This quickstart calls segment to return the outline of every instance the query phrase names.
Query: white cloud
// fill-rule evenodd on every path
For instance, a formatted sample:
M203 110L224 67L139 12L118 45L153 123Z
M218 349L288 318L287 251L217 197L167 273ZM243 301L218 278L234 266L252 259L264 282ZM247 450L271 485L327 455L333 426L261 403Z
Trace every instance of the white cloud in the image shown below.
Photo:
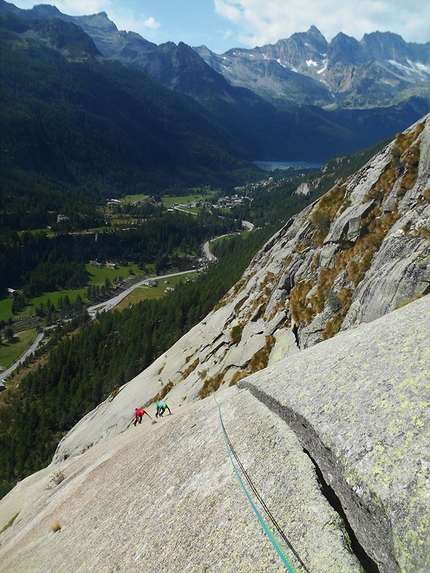
M55 5L62 13L75 16L96 14L102 11L107 11L111 4L111 0L52 0L54 1L46 0L45 4ZM41 4L35 0L18 0L15 2L11 2L21 9L31 9L36 5Z
M286 38L295 32L307 31L311 25L315 25L329 41L341 31L360 40L365 33L376 31L389 31L400 34L406 41L422 43L430 41L430 1L412 0L406 2L402 0L230 0L214 0L216 13L235 24L240 41L251 47L275 42L282 38Z
M92 15L103 11L108 12L111 2L108 0L56 0L52 2L47 2L55 5L62 13L75 16L86 15ZM32 2L34 6L37 2Z
M144 16L138 13L126 4L117 0L53 0L48 2L56 6L62 13L75 16L92 15L102 12L106 12L110 20L115 23L119 30L131 31L139 33L143 35L150 30L155 30L159 28L161 24L152 17ZM31 9L38 3L34 0L17 0L16 5L22 9Z
M119 30L131 31L140 33L144 35L148 29L153 30L159 28L161 24L152 17L145 16L128 7L126 3L122 3L117 0L55 0L55 4L62 13L73 15L91 15L103 11L107 12L109 19L114 22Z
M108 18L115 23L115 24L120 31L126 31L138 33L145 37L151 31L158 29L162 25L152 17L150 17L140 14L124 5L119 6L116 2L116 6L112 6L108 13Z
M233 35L233 32L230 28L223 33L222 40L225 41Z
M155 29L159 28L161 24L154 19L153 17L149 17L143 22L144 26L148 28Z
M234 0L214 0L215 8L215 12L220 15L233 22L239 22L242 18L242 9L236 6L242 2L234 2Z

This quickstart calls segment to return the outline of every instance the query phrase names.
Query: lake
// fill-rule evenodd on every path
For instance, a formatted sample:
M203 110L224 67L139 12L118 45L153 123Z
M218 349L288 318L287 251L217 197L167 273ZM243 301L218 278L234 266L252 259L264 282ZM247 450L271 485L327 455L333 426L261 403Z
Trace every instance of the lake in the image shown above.
M268 171L272 171L276 169L287 169L292 167L296 168L311 169L319 169L325 164L321 163L316 163L300 161L254 161L253 163L262 169Z

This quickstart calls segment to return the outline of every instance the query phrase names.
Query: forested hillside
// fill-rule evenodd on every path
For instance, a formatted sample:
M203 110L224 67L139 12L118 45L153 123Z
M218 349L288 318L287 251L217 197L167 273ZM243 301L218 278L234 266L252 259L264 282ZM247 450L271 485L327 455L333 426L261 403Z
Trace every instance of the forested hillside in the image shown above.
M59 50L52 49L30 35L22 38L15 32L24 26L17 18L1 16L1 56L2 61L0 130L1 136L1 185L0 226L18 229L40 228L52 224L59 212L72 220L77 229L94 225L100 217L97 206L108 198L121 196L128 193L159 193L201 185L232 186L243 181L246 176L255 177L258 170L250 164L245 148L205 110L191 99L168 90L142 72L100 59L68 59ZM75 38L62 30L63 51L71 52L70 44L76 49ZM83 34L77 26L61 23L66 27Z
M198 219L176 213L161 222L171 223L158 238L159 242L151 241L143 227L135 233L106 234L99 247L109 252L133 252L136 257L140 248L154 249L153 256L169 253L169 248L184 235L189 243L219 233L225 224L232 224L243 216L255 221L262 228L245 237L235 237L221 243L214 249L220 263L191 283L182 285L166 298L158 301L145 301L120 313L101 314L98 321L87 324L85 314L65 326L59 327L51 341L44 349L44 365L25 377L17 390L9 394L5 406L0 408L0 465L4 470L0 477L1 495L5 494L17 481L48 464L60 439L76 422L117 388L144 369L209 312L240 277L252 257L270 236L290 217L320 196L340 176L345 177L361 166L381 145L335 160L326 166L324 177L320 172L308 178L309 184L314 186L314 192L308 196L294 194L298 180L274 182L270 187L262 186L253 193L253 200L233 211L231 219L218 219L218 228L207 220L207 227L203 232ZM74 249L82 249L80 257L89 256L91 251L85 251L85 236L76 242L70 235L49 239L42 235L39 240L46 243L63 244L64 251L79 259ZM15 248L23 249L19 242ZM10 263L18 257L11 256Z
M6 227L0 230L0 242L2 246L2 252L0 256L0 289L4 290L11 286L22 289L27 297L33 297L49 291L65 288L74 288L85 285L87 281L86 274L81 269L77 275L77 264L83 265L92 259L103 262L107 260L119 260L132 261L143 268L147 264L153 265L157 275L168 268L184 269L190 264L186 254L198 255L203 241L215 236L239 230L241 226L239 220L227 215L221 218L204 211L197 218L182 212L171 213L159 208L140 224L131 229L108 229L104 232L78 235L62 232L51 238L42 232L34 233L25 232L20 234ZM178 257L178 252L183 252L182 256ZM60 270L59 261L64 269Z
M55 18L50 20L33 20L29 10L24 19L6 11L0 15L2 73L1 82L1 174L2 202L0 206L1 226L37 229L53 223L58 212L65 214L76 228L82 229L100 222L100 211L96 208L104 199L130 193L178 192L187 187L209 184L227 190L246 180L252 181L261 176L250 161L259 159L325 161L338 153L352 153L404 128L426 112L428 108L417 98L388 109L327 111L314 106L306 106L292 110L278 109L246 90L229 86L223 77L221 87L211 75L198 92L205 97L196 100L166 88L142 71L104 58L89 37L78 25ZM177 58L178 74L194 88L202 81L200 68L194 62L185 68L191 49L182 45L164 55L163 59ZM31 200L24 191L31 191Z
M19 480L48 464L61 437L89 411L116 389L144 369L206 315L241 275L253 255L270 233L269 228L264 232L254 233L245 239L238 237L220 244L216 252L221 262L194 282L182 285L169 296L158 301L145 301L120 313L114 312L102 314L96 322L86 323L85 315L58 329L51 343L43 352L50 352L48 362L26 377L17 390L10 392L4 405L0 409L0 492L2 497ZM66 334L73 331L73 337Z

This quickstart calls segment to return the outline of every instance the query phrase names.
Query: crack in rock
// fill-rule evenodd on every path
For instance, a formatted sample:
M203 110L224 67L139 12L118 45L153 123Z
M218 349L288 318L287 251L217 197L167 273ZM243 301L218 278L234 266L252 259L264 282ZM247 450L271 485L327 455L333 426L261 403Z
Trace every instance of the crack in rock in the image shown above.
M346 517L345 521L353 532L359 544L370 560L375 563L376 569L365 569L366 573L400 573L400 569L395 556L391 530L390 520L376 495L368 491L371 501L367 505L354 490L350 488L343 475L342 467L331 450L324 445L308 420L293 410L282 405L273 398L260 390L251 383L246 381L240 381L237 387L249 390L256 398L287 423L297 436L304 450L308 453L325 485L330 488L338 500ZM371 561L367 561L369 568Z

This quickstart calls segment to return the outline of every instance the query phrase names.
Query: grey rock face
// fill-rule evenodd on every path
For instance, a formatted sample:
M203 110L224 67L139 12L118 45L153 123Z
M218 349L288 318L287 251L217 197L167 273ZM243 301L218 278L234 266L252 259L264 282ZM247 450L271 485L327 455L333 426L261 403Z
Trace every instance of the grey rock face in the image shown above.
M0 502L0 528L15 520L0 536L0 559L4 573L62 571L130 571L137 567L149 571L229 572L280 571L286 570L257 519L237 478L224 440L227 436L250 480L286 537L281 539L256 497L239 465L235 466L251 498L297 571L305 569L317 573L361 573L362 568L351 547L347 526L322 494L319 479L330 485L340 500L355 535L381 573L420 573L430 567L428 482L430 469L429 376L430 297L426 297L372 322L281 361L243 381L243 388L221 388L215 396L182 407L172 393L173 414L152 425L149 420L93 447L79 456L71 457L24 480ZM133 382L128 385L138 396L141 389ZM86 418L87 430L91 429L92 418Z
M426 117L378 155L348 181L342 182L325 196L288 222L256 255L242 278L206 318L134 380L122 388L118 396L102 404L79 423L62 439L54 459L56 463L122 431L137 404L148 402L169 383L172 388L168 398L178 404L191 402L212 392L221 384L232 384L282 358L293 357L300 351L333 336L337 333L376 319L417 297L429 293L429 230L430 202L428 198L430 119ZM405 157L409 157L409 150L419 165L408 166ZM408 180L409 190L401 187ZM394 207L388 210L390 199Z
M53 471L42 471L37 482L26 479L17 488L28 500L12 526L1 538L0 556L3 572L90 571L130 571L137 568L146 571L232 572L283 571L284 567L256 517L235 475L225 444L216 402L210 398L178 411L154 425L147 423L60 465L65 480L53 487L49 484ZM311 462L286 424L248 393L232 388L218 394L217 399L228 436L258 491L272 511L294 549L309 568L317 573L360 573L359 563L349 550L347 536L342 532L340 519L321 495ZM2 512L16 511L9 496L2 503ZM297 560L281 539L283 549L297 566ZM62 528L55 533L51 530L57 522Z
M240 387L246 387L289 424L339 497L359 540L378 565L379 570L392 573L396 571L421 572L430 568L430 547L427 532L430 522L430 506L428 500L430 439L430 411L428 406L430 394L430 296L420 300L371 323L322 343L296 356L294 361L280 363L239 383Z

